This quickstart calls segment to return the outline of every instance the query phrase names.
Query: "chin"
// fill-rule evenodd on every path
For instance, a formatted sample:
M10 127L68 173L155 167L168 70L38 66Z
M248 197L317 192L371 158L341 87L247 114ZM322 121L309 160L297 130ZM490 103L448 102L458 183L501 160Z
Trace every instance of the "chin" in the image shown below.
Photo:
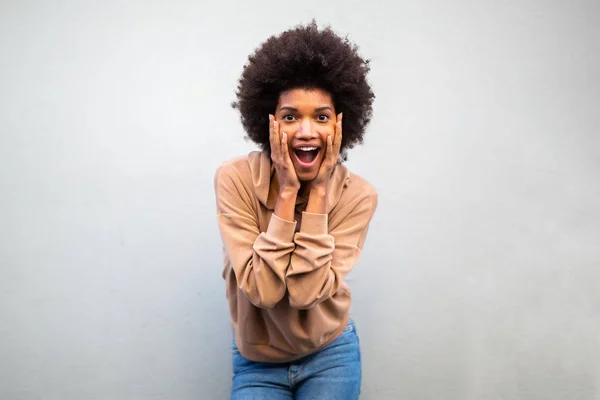
M316 174L312 174L308 175L298 175L298 179L302 182L309 182L315 179L316 178Z
M308 169L303 169L296 165L294 165L296 174L299 180L300 181L304 183L309 182L315 179L317 176L319 172L322 162L322 160L319 160L313 167L307 170Z

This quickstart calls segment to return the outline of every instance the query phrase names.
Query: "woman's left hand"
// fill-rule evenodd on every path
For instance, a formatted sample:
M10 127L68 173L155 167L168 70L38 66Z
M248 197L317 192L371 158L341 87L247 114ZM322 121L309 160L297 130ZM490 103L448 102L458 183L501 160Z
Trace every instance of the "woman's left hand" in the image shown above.
M337 119L335 127L334 137L328 136L327 141L326 152L317 175L311 182L311 189L317 189L325 191L333 170L339 159L342 137L342 113L337 115Z

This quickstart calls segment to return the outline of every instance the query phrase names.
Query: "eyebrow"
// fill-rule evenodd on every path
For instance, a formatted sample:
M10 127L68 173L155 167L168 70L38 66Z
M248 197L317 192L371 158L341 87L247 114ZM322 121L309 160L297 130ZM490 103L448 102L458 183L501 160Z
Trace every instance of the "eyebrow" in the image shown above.
M332 111L332 108L329 106L324 106L315 109L315 112L320 112L325 111L327 110ZM296 112L299 110L295 108L288 106L284 106L280 108L280 111L285 110Z

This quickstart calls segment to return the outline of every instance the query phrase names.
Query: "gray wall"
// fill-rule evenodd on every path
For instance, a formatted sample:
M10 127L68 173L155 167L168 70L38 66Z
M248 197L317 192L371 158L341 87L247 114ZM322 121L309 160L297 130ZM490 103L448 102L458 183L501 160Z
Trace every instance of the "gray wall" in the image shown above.
M220 240L214 215L213 172L220 162L255 148L244 140L236 112L229 107L246 56L267 36L314 17L353 39L372 62L371 81L378 97L365 146L350 153L349 167L372 182L380 191L380 205L362 258L349 278L364 357L363 399L600 399L600 77L600 4L596 1L406 1L371 4L365 1L246 2L216 1L1 1L0 10L0 399L227 399L230 387L229 319L221 276Z

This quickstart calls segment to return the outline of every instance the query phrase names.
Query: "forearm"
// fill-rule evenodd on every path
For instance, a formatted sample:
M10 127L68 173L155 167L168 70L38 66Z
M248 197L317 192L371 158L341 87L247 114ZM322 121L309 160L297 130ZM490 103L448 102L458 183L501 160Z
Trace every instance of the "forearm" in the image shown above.
M376 205L376 196L370 196L355 199L340 209L336 218L341 218L341 222L336 222L334 226L329 226L329 218L328 214L310 213L303 213L300 231L295 234L294 239L295 246L286 275L286 283L290 304L294 308L302 309L311 308L335 294L342 283L344 278L358 260L368 231L368 226Z
M237 173L229 164L218 169L215 175L215 190L217 206L217 216L219 228L225 251L225 266L229 265L235 274L236 282L238 287L257 308L270 308L276 305L286 294L285 274L289 265L291 254L295 247L292 239L296 229L296 223L272 216L265 231L261 232L255 211L252 206L250 198L246 197L247 191Z
M238 287L257 308L271 308L285 296L286 290L285 275L289 266L291 254L295 247L293 239L296 223L285 221L273 215L265 232L260 233L253 226L252 220L246 218L238 213L232 214L219 213L218 218L220 230L226 252L226 263L230 264L235 274Z
M328 234L328 218L327 214L303 212L300 231L296 233L294 238L295 248L291 256L290 265L286 274L286 280L290 304L294 308L310 308L323 299L331 296L335 278L332 268L333 253L335 249L335 241L333 236Z
M295 213L295 206L297 195L297 190L291 189L285 189L281 188L279 192L274 211L274 214L285 221L294 222L295 218L294 211Z
M326 188L315 187L310 190L309 198L306 210L306 212L314 214L326 214L326 198L327 192Z

